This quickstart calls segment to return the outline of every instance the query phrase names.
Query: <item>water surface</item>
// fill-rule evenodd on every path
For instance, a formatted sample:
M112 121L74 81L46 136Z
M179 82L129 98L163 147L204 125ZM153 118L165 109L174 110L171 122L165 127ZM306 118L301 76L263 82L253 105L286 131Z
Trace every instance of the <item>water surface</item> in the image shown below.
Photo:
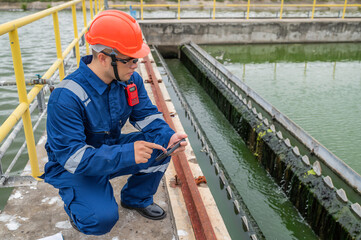
M361 138L358 132L361 126L361 43L339 43L337 44L288 44L266 45L238 45L216 46L201 46L222 63L230 71L297 124L361 175Z
M176 79L180 90L184 95L191 107L222 163L225 171L230 176L234 190L238 195L238 199L242 198L263 233L267 239L308 239L317 239L317 237L299 214L292 204L252 154L243 141L228 121L213 102L211 98L197 82L188 70L176 59L171 59L166 62ZM214 171L213 167L209 165L209 160L203 160L199 157L201 148L196 148L191 140L192 146L203 172L208 180L213 175L209 173ZM208 184L220 209L224 208L225 202L218 194L216 189L220 187L217 181L207 183ZM237 232L227 225L229 231L232 235L232 239L241 239ZM221 211L224 219L227 224L227 220L232 218L231 213L226 213ZM186 129L188 134L194 129ZM178 113L183 110L177 109Z

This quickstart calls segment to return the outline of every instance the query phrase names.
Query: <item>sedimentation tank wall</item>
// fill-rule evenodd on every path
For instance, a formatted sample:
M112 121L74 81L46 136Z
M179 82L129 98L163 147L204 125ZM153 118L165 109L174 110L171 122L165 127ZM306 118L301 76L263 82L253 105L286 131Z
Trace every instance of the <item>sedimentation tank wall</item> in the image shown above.
M265 168L271 175L290 199L301 214L321 239L361 239L361 218L352 210L354 205L348 200L341 197L327 177L323 176L310 165L305 163L299 153L292 148L290 144L280 138L273 129L268 126L246 102L242 101L219 77L197 58L188 45L181 48L181 60L201 85L213 99L215 103L253 152L256 158Z
M361 23L360 19L269 19L246 20L242 19L219 19L213 20L205 19L201 20L193 19L191 20L149 20L139 21L142 30L149 44L161 46L166 45L180 45L192 41L197 44L227 44L250 43L305 43L344 42L361 42Z

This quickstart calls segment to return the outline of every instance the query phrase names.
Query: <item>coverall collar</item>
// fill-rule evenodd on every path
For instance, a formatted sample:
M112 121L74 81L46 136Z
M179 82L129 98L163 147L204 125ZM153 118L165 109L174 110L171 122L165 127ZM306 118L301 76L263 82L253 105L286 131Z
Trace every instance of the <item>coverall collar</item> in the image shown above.
M87 80L94 89L101 95L103 94L106 89L107 89L108 85L101 80L87 65L91 63L93 57L92 55L88 55L83 57L82 56L79 67L82 71L82 72L85 76ZM109 86L115 84L113 83L119 84L124 87L128 86L127 85L126 82L120 82L115 80L110 84L109 85ZM130 77L133 78L133 77L134 76ZM129 82L131 80L130 78Z
M79 70L80 68L82 73L85 77L85 78L96 91L101 95L103 94L108 87L108 85L101 80L87 65L91 63L93 57L92 55L89 55L82 57L79 65Z

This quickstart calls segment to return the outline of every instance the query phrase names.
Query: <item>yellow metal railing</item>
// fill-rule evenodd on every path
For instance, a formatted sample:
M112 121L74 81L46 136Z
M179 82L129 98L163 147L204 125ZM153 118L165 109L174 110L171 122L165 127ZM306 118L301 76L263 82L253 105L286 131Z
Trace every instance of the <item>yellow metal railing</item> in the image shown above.
M55 72L58 68L60 81L65 77L63 61L74 47L78 65L80 60L79 42L80 38L84 35L88 27L87 21L86 0L74 0L69 2L40 12L15 20L0 25L0 36L4 34L8 33L9 37L14 70L19 99L19 104L11 114L0 127L0 141L1 143L18 121L22 118L30 163L33 177L37 178L40 174L31 119L29 108L30 104L41 90L44 85L36 85L27 93L25 82L24 72L18 33L18 29L26 25L50 15L53 15L53 21L56 47L57 59L46 72L42 77L44 79L49 79ZM71 7L72 12L74 32L74 39L62 53L59 26L58 12ZM89 0L89 5L91 17L91 21L94 18L93 9L95 10L95 15L104 9L104 0ZM84 27L79 36L77 27L76 10L76 6L81 3L81 9L83 13ZM89 47L86 43L86 51L89 55Z
M343 9L342 17L340 18L344 19L347 7L361 7L361 4L348 4L346 0L342 3L338 4L331 3L333 4L317 4L316 0L313 0L313 3L305 4L285 4L283 0L279 3L261 4L253 3L249 0L245 3L237 4L224 4L222 3L216 4L216 0L213 0L212 5L211 2L203 4L204 3L196 4L181 4L181 1L179 0L177 4L144 4L143 0L140 0L140 4L133 4L135 5L127 4L113 4L108 7L115 8L128 8L131 6L135 8L140 8L140 19L144 21L144 9L164 8L166 9L173 8L177 8L177 19L180 19L180 15L181 9L192 9L196 8L201 9L208 8L212 9L212 19L215 19L216 13L216 8L226 9L230 9L234 10L238 8L245 8L247 13L246 19L249 19L250 8L255 9L259 8L266 9L279 9L279 19L282 19L284 10L286 8L297 8L312 9L312 14L310 18L314 19L315 8L339 8Z

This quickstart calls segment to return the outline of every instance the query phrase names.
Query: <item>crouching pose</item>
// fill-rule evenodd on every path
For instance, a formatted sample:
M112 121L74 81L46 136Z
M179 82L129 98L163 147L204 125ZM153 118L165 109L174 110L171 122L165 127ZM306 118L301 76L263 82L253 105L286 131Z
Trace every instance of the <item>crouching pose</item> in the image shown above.
M47 131L48 137L46 148L49 160L46 165L43 177L46 182L58 189L64 203L64 208L74 228L85 234L100 235L109 232L118 220L118 205L115 200L112 187L109 180L122 175L131 175L120 193L122 206L139 212L143 216L153 220L163 219L167 213L153 201L153 196L156 192L160 181L170 161L170 156L155 162L155 158L169 146L188 135L181 133L175 133L164 120L162 115L151 102L144 87L142 78L135 71L138 65L138 59L147 56L151 49L143 42L141 30L137 22L126 13L115 10L107 10L99 14L93 21L86 35L86 40L91 46L92 54L81 59L79 68L63 80L51 94L48 106ZM140 132L122 134L121 129L128 119ZM187 142L182 142L180 147L174 153L183 151Z

